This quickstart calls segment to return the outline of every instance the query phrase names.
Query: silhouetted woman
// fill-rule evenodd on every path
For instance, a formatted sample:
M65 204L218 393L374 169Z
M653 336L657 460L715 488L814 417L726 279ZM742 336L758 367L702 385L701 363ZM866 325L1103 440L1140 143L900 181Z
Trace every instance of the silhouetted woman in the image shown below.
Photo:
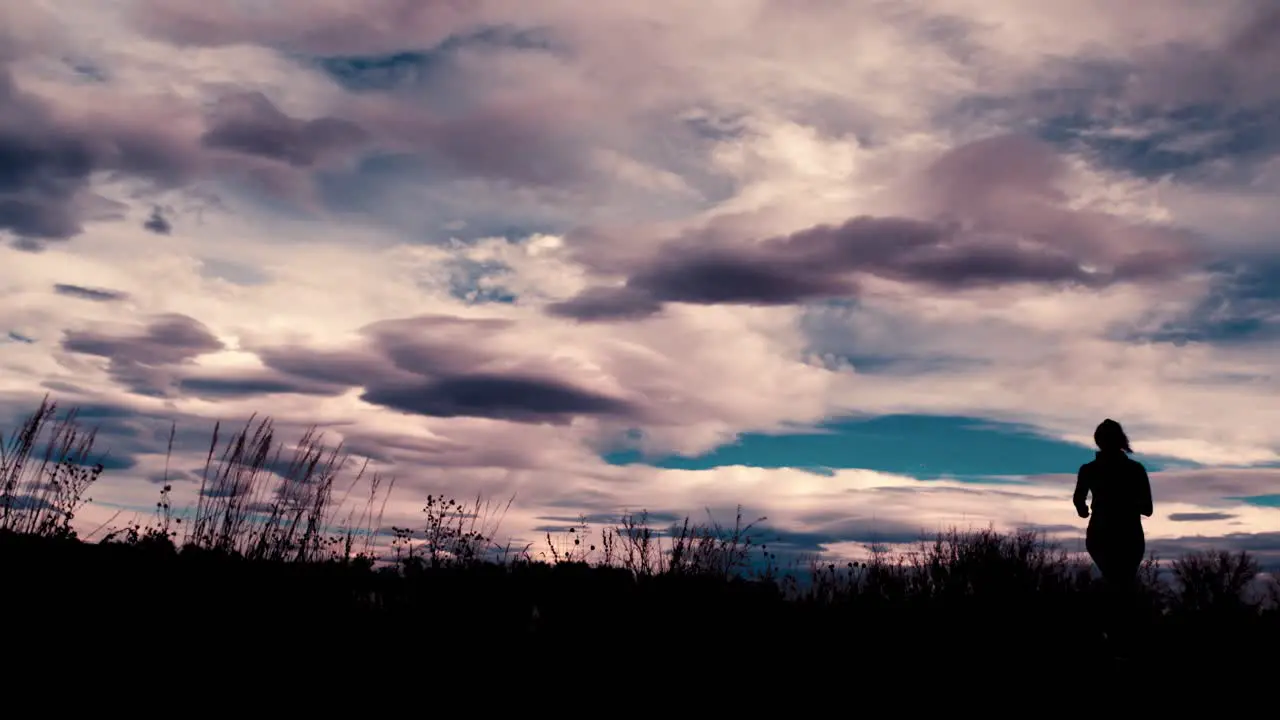
M1153 515L1153 503L1149 478L1143 465L1128 456L1132 452L1127 436L1118 422L1107 418L1097 428L1094 434L1095 443L1099 449L1094 460L1080 467L1073 499L1079 517L1090 518L1086 536L1086 549L1099 569L1107 585L1114 589L1127 589L1133 582L1145 554L1145 538L1140 517ZM1085 500L1092 494L1092 514Z

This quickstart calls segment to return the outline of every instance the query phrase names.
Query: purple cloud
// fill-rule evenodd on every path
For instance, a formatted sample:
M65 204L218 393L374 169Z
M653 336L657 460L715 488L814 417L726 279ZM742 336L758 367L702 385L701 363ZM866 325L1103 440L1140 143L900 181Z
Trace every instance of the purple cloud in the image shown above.
M201 355L222 350L225 346L206 326L191 317L180 314L167 314L152 317L139 332L117 335L93 331L66 331L60 345L66 352L98 356L109 359L108 370L113 379L138 393L151 395L163 394L174 379L177 367Z
M262 93L245 93L221 97L213 112L210 125L200 140L205 147L258 156L300 167L312 167L328 157L346 154L361 145L367 138L367 134L361 127L347 120L331 117L302 120L290 117L282 112Z
M156 207L152 212L148 218L143 224L143 228L153 233L160 235L168 235L172 230L172 225L162 212L160 208Z
M484 349L485 337L508 327L508 322L433 316L384 321L362 328L367 345L339 351L318 351L296 346L258 348L265 371L193 372L181 367L187 360L225 347L204 325L187 316L171 315L156 318L139 333L118 335L86 331L67 332L61 345L65 351L110 358L110 372L117 381L143 394L172 392L211 399L280 394L337 396L352 388L364 388L360 398L370 403L408 413L436 417L473 417L528 423L563 423L576 416L635 416L639 410L629 402L581 387L535 357L513 364L511 359ZM452 339L458 335L468 336L471 346Z
M54 287L55 292L61 295L99 302L117 302L128 298L128 294L123 292L108 289L87 287L71 284L58 283Z
M37 240L65 239L78 234L89 212L85 198L92 174L105 171L121 172L165 185L181 182L193 174L199 159L192 150L176 144L165 134L146 131L147 118L137 117L138 124L111 122L78 124L59 119L43 100L18 88L7 69L0 64L0 230L7 230L22 238Z
M1016 136L1002 136L955 148L931 166L919 186L923 209L937 219L859 216L838 225L822 225L754 243L727 241L712 235L686 237L666 244L654 256L638 261L621 288L592 287L575 297L549 306L550 314L582 320L636 319L657 313L663 303L778 305L857 294L859 275L868 275L949 290L1020 283L1071 284L1093 287L1171 277L1192 267L1199 258L1186 234L1175 229L1132 224L1107 215L1068 208L1058 186L1066 166L1043 144Z
M566 422L575 415L612 415L625 416L633 413L631 404L600 394L576 388L564 382L552 379L503 375L477 374L450 377L409 386L371 384L360 397L367 402L409 413L438 417L477 417L522 422Z
M368 0L358 3L314 3L290 4L285 8L259 4L202 2L198 0L141 0L133 5L133 19L142 31L178 44L207 47L247 44L263 45L293 52L320 54L364 54L396 51L434 45L456 32L478 25L490 3L485 0Z
M0 65L0 230L14 233L25 247L36 247L43 241L68 239L81 233L85 221L95 219L94 203L103 204L91 191L91 180L102 173L144 181L152 191L181 188L203 178L246 177L286 198L303 199L310 193L307 171L332 160L352 157L366 139L364 131L350 121L329 117L304 120L286 116L262 94L240 93L223 96L204 122L207 126L201 136L192 136L178 119L199 118L199 113L189 106L148 104L111 106L92 113L60 113L49 100L21 89L5 66ZM164 235L172 229L166 217L155 211L144 226L153 232Z
M155 317L137 334L113 335L92 331L67 331L62 341L63 350L108 358L114 362L156 366L180 363L204 354L224 349L224 344L203 324L188 316L180 314L168 314Z

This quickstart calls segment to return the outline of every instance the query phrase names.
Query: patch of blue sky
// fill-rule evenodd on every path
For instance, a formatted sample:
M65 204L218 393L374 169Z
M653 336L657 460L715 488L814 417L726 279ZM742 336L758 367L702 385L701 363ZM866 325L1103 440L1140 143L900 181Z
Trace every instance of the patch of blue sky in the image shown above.
M394 154L378 153L363 158L348 172L318 174L315 183L325 206L335 211L365 217L379 225L396 229L406 240L428 244L467 242L496 237L516 241L538 234L556 234L564 232L574 224L572 217L550 207L529 202L511 202L510 195L472 190L452 184L455 178L433 166L425 154L398 153Z
M1199 342L1225 345L1269 341L1280 338L1280 263L1274 258L1256 258L1247 263L1242 261L1228 265L1221 263L1211 269L1219 271L1219 276L1212 291L1183 316L1145 333L1122 333L1117 339L1138 342L1166 342L1180 345L1191 342Z
M385 91L408 86L417 86L448 78L458 54L465 50L483 49L532 52L564 52L549 31L533 28L517 28L506 26L489 26L466 33L454 35L431 47L419 48L407 47L398 52L376 55L325 56L299 59L310 62L342 86L352 91Z
M1164 110L1150 108L1122 116L1079 113L1049 118L1036 124L1035 131L1043 139L1052 143L1086 151L1108 165L1145 177L1183 174L1213 161L1226 158L1237 162L1268 157L1280 150L1280 108L1272 107L1242 109L1210 104L1195 104Z
M455 258L448 263L450 274L450 295L471 304L500 303L514 303L517 299L516 295L499 283L497 279L511 271L504 263L493 261L478 261L465 258Z
M1225 498L1228 500L1237 501L1251 506L1267 508L1280 508L1280 494L1262 494L1264 495L1244 496L1236 496Z
M746 433L731 443L695 457L674 456L647 458L635 449L624 449L603 455L607 462L618 465L638 463L671 469L703 470L727 466L794 468L829 475L837 469L866 469L909 476L924 480L950 479L978 483L1017 483L1027 476L1076 472L1080 465L1094 458L1093 448L1043 436L1025 426L970 417L919 415L890 415L832 421L807 431L780 434ZM1154 472L1178 465L1172 459L1149 456L1135 456Z
M213 258L202 258L201 262L200 273L202 277L213 279L220 279L240 286L254 286L266 284L271 278L267 273L250 265Z

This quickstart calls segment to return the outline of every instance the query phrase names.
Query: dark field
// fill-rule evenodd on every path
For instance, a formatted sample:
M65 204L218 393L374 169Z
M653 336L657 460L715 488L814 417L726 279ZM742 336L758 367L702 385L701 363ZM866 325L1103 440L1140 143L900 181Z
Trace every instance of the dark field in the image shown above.
M950 532L896 554L878 553L869 563L809 563L780 569L769 548L742 522L731 528L690 524L654 530L637 515L543 550L499 548L484 530L487 506L430 497L420 527L381 530L376 479L361 524L337 522L330 492L340 464L320 444L303 442L295 459L281 465L268 451L274 442L266 423L214 443L199 505L182 514L172 510L164 491L152 524L127 526L82 540L69 522L100 469L87 464L92 436L55 417L51 406L40 410L5 445L0 532L0 608L9 624L9 657L35 658L66 651L112 671L116 657L128 666L167 667L185 678L217 669L270 677L334 666L340 675L422 667L462 681L544 673L550 679L619 675L633 683L661 684L682 677L714 685L722 673L738 686L780 677L835 678L852 683L980 678L992 682L1075 682L1072 677L1191 676L1214 672L1269 673L1280 638L1279 589L1247 554L1208 553L1146 563L1125 617L1133 638L1126 660L1116 661L1102 639L1105 592L1087 563L1031 533ZM378 537L394 548L373 558Z

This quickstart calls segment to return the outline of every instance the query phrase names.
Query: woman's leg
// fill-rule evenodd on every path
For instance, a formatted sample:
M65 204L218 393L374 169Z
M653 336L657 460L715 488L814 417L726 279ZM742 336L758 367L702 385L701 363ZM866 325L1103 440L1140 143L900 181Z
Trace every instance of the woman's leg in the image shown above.
M1118 532L1112 540L1114 547L1110 573L1107 582L1113 620L1114 634L1121 645L1131 650L1136 639L1137 607L1137 575L1145 554L1145 540L1140 526L1136 528L1128 528L1123 532Z
M1142 561L1145 550L1145 542L1140 528L1108 525L1101 526L1091 523L1086 536L1086 548L1103 577L1103 627L1109 638L1122 645L1129 639L1133 616L1131 610L1137 573Z
M1115 576L1115 569L1111 552L1112 548L1102 529L1091 522L1086 533L1086 550L1102 576L1102 592L1092 598L1097 602L1093 606L1094 620L1097 632L1111 637L1114 633L1114 616L1111 587L1112 580Z

